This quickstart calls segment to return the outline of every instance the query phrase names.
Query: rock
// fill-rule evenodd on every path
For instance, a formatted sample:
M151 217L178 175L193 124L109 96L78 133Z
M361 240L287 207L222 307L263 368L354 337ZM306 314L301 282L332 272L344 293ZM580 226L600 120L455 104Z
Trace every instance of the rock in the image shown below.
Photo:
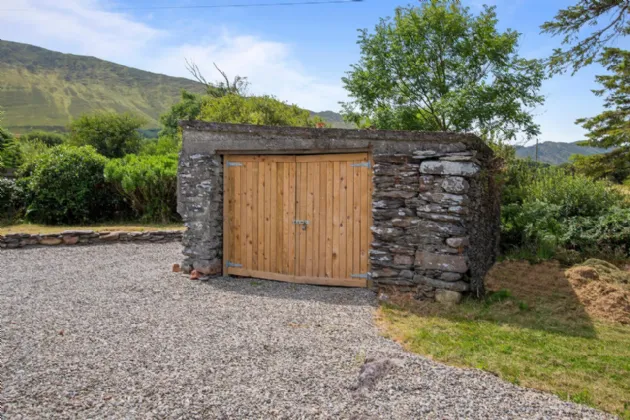
M398 255L394 255L394 259L393 261L395 265L408 265L410 266L414 264L414 257L407 255L402 255L396 254Z
M39 239L36 237L31 237L29 238L23 239L19 241L21 247L32 245L36 245L39 243Z
M437 193L428 192L419 194L419 198L431 202L449 206L457 205L461 205L467 202L467 197L463 195L452 194L448 193Z
M394 270L390 268L387 267L379 270L373 270L372 273L372 277L375 278L389 277L393 277L398 275L398 271Z
M58 245L62 243L63 242L61 238L41 238L39 242L40 245Z
M454 248L458 248L465 247L469 245L469 238L467 237L453 237L455 238L450 238L446 239L446 244Z
M106 241L114 241L118 240L119 237L121 232L103 232L100 237L101 240Z
M440 280L451 282L457 281L461 279L462 278L462 274L458 273L448 272L443 272L440 276Z
M89 235L94 233L94 231L92 230L67 230L60 233L64 236L71 235L69 236L84 235Z
M73 245L77 244L79 240L79 236L64 235L62 238L64 244L69 245Z
M437 254L425 251L417 251L415 259L415 265L427 270L437 270L449 272L464 273L468 271L468 266L467 257L462 255L449 255Z
M435 295L435 300L440 303L448 305L454 305L460 303L462 299L462 293L460 292L449 290L445 290L439 289L441 290L436 290Z
M403 270L398 274L402 277L408 279L412 279L414 275L414 274L412 271L408 270Z
M423 174L446 175L465 176L471 176L479 172L480 168L477 164L469 162L434 161L424 161L420 166L420 172Z
M447 282L443 281L420 275L415 275L413 279L416 283L433 287L437 289L451 290L453 291L464 292L469 291L470 285L463 281L451 282Z
M180 264L175 263L175 264L172 265L172 272L181 272L181 269Z
M201 266L195 266L195 270L202 274L207 276L210 275L217 275L222 273L223 267L221 261L217 261L210 264Z
M364 363L360 370L357 384L355 390L364 389L362 388L372 389L380 378L384 377L392 370L402 366L401 362L393 359L382 359L376 360L372 358L366 358Z
M201 276L199 272L196 270L192 270L190 274L190 279L193 280L199 280Z
M379 199L384 198L403 198L403 199L415 197L416 193L411 191L395 190L393 190L395 191L387 191L379 192L374 194L374 197Z
M450 193L461 194L467 192L469 188L469 183L464 178L460 177L449 177L444 179L441 185L442 188L445 192Z

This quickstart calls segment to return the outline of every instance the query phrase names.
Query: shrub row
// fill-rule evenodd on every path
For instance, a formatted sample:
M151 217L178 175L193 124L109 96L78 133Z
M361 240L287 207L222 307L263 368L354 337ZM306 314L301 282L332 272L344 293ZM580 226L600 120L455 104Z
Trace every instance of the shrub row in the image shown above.
M4 180L0 184L1 214L7 219L14 219L21 216L30 221L49 224L81 224L124 219L139 219L146 222L167 222L177 220L176 201L177 155L145 156L128 155L119 159L107 159L90 146L77 147L66 145L60 145L47 149L20 168L18 181Z

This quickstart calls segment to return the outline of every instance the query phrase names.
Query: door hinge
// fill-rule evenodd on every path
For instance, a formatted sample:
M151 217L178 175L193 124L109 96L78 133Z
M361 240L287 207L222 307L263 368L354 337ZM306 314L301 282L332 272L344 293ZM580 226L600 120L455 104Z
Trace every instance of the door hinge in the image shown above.
M369 279L369 273L364 273L366 274L351 274L352 279L353 278L356 278Z
M226 262L226 267L231 268L241 268L242 266L242 264L233 263L229 261Z
M293 224L300 225L308 225L311 223L307 220L295 220L294 219Z
M352 167L365 167L370 168L371 166L370 162L363 162L361 163L351 164Z
M241 166L243 166L243 163L237 162L229 162L228 160L227 165L228 167Z

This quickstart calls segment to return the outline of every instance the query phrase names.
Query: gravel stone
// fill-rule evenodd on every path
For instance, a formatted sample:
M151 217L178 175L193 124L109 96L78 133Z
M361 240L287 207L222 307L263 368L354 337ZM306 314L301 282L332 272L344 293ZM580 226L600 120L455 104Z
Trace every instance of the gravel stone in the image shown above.
M162 244L113 244L109 246L64 247L0 251L0 355L1 401L5 401L4 414L7 418L340 418L368 419L453 418L610 418L606 414L584 406L562 401L553 395L524 389L477 370L450 367L404 351L399 345L379 335L372 321L377 299L370 290L319 287L250 279L222 278L202 282L171 272L171 264L181 259L181 244L173 242ZM363 390L356 385L365 360L395 360L397 366Z

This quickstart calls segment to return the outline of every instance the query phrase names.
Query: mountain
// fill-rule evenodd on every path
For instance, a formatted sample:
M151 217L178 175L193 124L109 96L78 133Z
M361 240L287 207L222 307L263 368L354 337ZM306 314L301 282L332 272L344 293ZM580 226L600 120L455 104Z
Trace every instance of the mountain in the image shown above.
M316 112L310 111L311 116L317 116L321 118L325 121L331 124L333 128L338 128L355 129L357 128L355 124L345 122L341 114L332 111L328 111Z
M538 161L551 164L560 164L568 162L571 155L576 154L588 156L598 154L607 153L611 149L583 146L576 145L577 142L571 143L554 142L549 141L538 144ZM516 151L517 157L535 159L536 151L536 146L532 145L527 147L517 146Z
M103 110L121 112L128 111L144 116L149 122L147 128L158 128L158 116L165 112L180 96L180 91L184 89L195 92L205 91L203 84L184 78L172 77L140 70L91 57L59 53L31 45L0 40L0 106L5 112L2 125L17 133L36 129L62 130L72 119L83 113Z

